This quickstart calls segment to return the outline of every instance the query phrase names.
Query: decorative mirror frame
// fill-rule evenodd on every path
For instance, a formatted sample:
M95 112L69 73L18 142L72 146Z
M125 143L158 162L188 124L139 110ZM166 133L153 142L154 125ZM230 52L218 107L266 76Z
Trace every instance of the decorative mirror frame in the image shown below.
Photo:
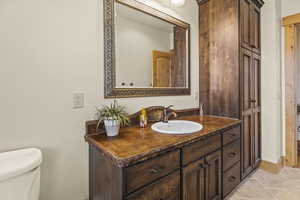
M103 0L104 4L104 86L105 84L104 93L104 98L124 98L139 97L162 96L172 96L187 95L191 95L191 85L190 56L190 25L187 23L173 17L156 9L135 0ZM188 56L187 54L188 64L187 66L188 70L188 78L187 82L188 86L185 88L116 88L116 72L115 49L115 38L114 15L115 2L120 3L155 17L163 20L169 23L182 27L188 31Z

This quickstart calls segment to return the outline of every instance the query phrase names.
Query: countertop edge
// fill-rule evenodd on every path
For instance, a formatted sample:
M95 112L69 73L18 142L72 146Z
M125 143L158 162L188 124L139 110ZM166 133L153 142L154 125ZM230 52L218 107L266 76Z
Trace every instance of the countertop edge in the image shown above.
M220 131L224 131L240 124L242 120L231 118L229 119L237 120L221 128L216 129L212 130L208 133L192 139L188 141L180 141L176 143L169 145L164 146L166 147L160 148L159 148L149 151L133 156L129 158L122 158L116 157L113 153L108 151L107 149L102 147L102 146L97 144L97 143L90 135L86 135L85 139L88 143L100 151L104 156L112 161L119 167L121 168L125 168L131 165L136 164L142 161L150 159L160 154L171 151L175 149L180 148L186 145L200 140L203 138L210 136L214 134L218 134ZM221 118L227 118L225 117L218 117ZM215 116L213 117L217 117L219 116Z

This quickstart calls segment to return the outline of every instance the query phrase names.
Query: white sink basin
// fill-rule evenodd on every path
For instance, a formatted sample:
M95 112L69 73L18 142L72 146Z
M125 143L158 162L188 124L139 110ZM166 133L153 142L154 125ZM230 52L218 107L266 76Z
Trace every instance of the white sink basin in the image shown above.
M203 129L203 126L200 124L192 121L180 120L172 120L167 123L159 122L158 122L152 125L152 130L153 130L160 133L177 135L180 134L189 134L197 132Z

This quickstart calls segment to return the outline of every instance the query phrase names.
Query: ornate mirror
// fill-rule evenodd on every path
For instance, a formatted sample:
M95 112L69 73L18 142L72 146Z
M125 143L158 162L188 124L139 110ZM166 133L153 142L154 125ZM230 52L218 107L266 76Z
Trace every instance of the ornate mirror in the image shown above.
M190 25L169 15L140 2L136 0L104 0L104 52L105 92L105 98L143 97L148 96L161 96L190 95Z

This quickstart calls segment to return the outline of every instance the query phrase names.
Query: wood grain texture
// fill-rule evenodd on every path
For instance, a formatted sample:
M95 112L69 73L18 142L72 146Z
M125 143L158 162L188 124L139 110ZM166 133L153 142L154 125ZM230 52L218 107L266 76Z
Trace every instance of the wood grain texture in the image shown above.
M251 26L251 11L252 5L251 0L241 0L240 3L240 40L242 47L250 50L251 49L250 45L251 41L251 31L250 31L252 27Z
M108 159L96 148L92 146L89 146L89 200L122 200L124 191L123 184L123 173L122 168L120 168L115 165Z
M240 140L238 140L228 145L223 148L223 171L225 171L232 167L235 164L239 161L240 161L240 147L241 143Z
M222 189L221 180L221 172L222 174L221 165L221 151L216 151L197 161L190 164L182 169L182 200L220 200L222 195L221 194Z
M287 166L291 166L293 167L297 165L297 149L296 126L297 111L296 98L296 80L297 68L296 61L297 43L296 25L289 25L285 27L285 109L286 111L285 116L286 138L286 158L285 162Z
M223 136L223 144L224 146L240 138L241 136L241 130L240 126L237 127L227 131L222 134Z
M241 129L242 155L242 159L241 164L243 177L248 176L259 164L261 160L261 77L260 73L261 69L261 59L260 55L261 47L260 9L264 1L250 0L230 0L226 1L220 0L205 0L199 2L200 40L200 103L204 103L204 113L208 114L226 116L239 118L243 120Z
M260 54L261 50L261 33L260 35L261 30L260 25L261 27L260 18L260 8L258 5L254 4L252 0L240 0L240 40L242 47L252 51L258 54Z
M137 192L130 195L125 199L130 200L180 200L180 172L178 169L178 171L152 184L151 184L143 189L138 191Z
M152 75L153 83L152 87L171 87L173 86L171 82L172 79L173 81L172 72L173 68L171 65L171 61L173 56L172 53L168 52L165 52L154 50L152 52L152 69L153 77Z
M199 26L200 34L200 39L199 43L200 49L200 102L204 103L204 112L205 114L240 118L239 83L239 58L238 54L239 50L239 36L238 1L211 0L199 5L199 18L200 22Z
M197 160L203 156L209 153L217 150L220 148L221 148L221 136L220 134L216 134L206 139L204 139L189 145L182 148L182 161L183 165L186 165L191 162Z
M175 25L174 30L174 68L172 71L172 82L174 87L186 87L188 81L186 77L187 73L190 73L186 70L189 70L187 64L187 59L189 55L189 49L187 49L187 43L188 45L187 36L187 31Z
M139 188L153 181L170 173L175 170L180 168L180 154L179 150L176 150L146 161L139 164L128 167L125 171L127 179L127 193L130 193Z
M231 168L223 174L223 196L224 198L229 194L239 185L241 176L240 166L240 162L239 162L236 164Z
M282 22L283 26L287 26L291 25L300 24L300 13L297 13L297 14L289 16L283 18Z
M221 151L217 151L217 152L212 153L205 157L206 169L206 200L221 200L222 198L222 160Z
M97 148L119 166L127 166L130 164L136 163L153 157L159 153L181 147L190 143L198 141L212 134L216 134L216 132L232 127L239 124L240 120L230 118L226 118L209 116L192 116L188 117L183 117L178 119L188 120L200 123L204 126L203 130L193 134L183 135L171 135L156 133L151 128L151 123L147 128L131 127L121 129L118 137L113 138L109 138L104 135L86 135L86 141Z
M194 162L187 166L182 169L182 200L204 200L206 199L205 194L206 196L205 185L206 185L205 178L205 170L204 166L205 162L204 158Z
M262 53L261 52L261 24L260 11L261 13L259 6L252 4L251 11L250 26L251 24L250 34L251 32L250 39L250 46L252 51L258 54Z

